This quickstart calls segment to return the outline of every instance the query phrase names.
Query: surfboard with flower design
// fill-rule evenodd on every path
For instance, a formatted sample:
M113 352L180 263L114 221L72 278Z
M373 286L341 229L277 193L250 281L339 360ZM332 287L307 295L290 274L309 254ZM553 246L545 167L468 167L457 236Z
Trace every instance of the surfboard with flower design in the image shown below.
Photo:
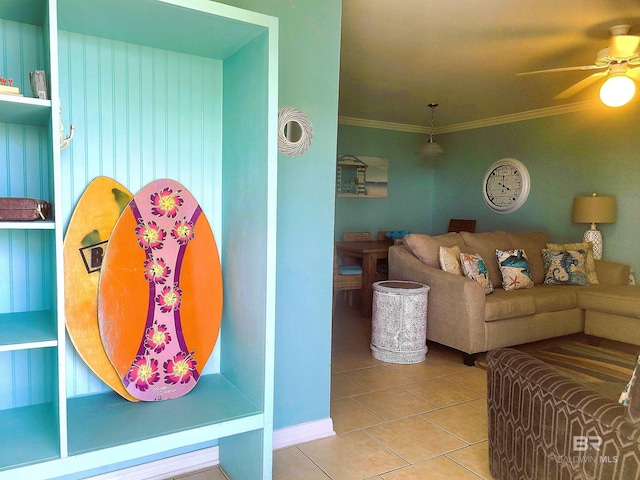
M217 340L222 312L222 276L217 246L209 224L198 202L184 186L174 180L162 179L149 184L136 194L121 215L113 231L104 257L99 287L98 312L100 331L106 353L118 373L127 392L139 400L154 401L180 397L194 388Z

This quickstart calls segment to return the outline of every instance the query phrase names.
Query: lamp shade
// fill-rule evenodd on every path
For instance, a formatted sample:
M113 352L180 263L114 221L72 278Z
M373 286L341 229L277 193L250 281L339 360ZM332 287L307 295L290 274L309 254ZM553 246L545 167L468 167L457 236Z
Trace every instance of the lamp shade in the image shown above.
M575 223L614 223L616 220L616 200L614 196L598 196L594 193L591 197L575 197L573 203L573 208L572 221Z
M428 157L433 157L438 156L444 153L444 149L437 143L433 141L433 138L430 138L430 140L421 146L415 153L416 155Z

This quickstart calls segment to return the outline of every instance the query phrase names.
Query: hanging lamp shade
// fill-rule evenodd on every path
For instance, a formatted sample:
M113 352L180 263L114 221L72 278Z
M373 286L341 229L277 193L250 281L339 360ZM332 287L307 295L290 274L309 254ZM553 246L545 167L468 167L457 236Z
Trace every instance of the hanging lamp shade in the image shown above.
M423 144L415 153L417 155L429 157L433 157L441 155L444 153L444 149L430 137L429 141Z
M434 109L439 105L436 103L431 103L427 105L431 108L431 130L429 140L419 148L415 153L417 155L427 157L436 157L443 154L444 150L439 144L434 141Z

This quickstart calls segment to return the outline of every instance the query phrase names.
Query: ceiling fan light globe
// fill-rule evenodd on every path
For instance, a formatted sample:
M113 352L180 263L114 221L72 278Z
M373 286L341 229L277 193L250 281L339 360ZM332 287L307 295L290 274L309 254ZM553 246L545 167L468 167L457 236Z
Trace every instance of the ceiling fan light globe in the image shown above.
M635 82L630 78L625 75L612 75L603 84L600 89L600 98L603 104L610 107L618 107L626 104L635 96Z

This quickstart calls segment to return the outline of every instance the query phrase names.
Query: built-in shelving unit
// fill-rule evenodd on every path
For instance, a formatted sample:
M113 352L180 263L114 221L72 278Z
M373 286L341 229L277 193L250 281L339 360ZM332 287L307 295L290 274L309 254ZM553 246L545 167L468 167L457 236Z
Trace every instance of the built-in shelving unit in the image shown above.
M232 479L271 478L275 294L277 70L277 19L204 0L0 0L0 52L9 71L0 71L0 76L12 77L25 97L0 95L0 150L9 154L1 158L0 196L41 198L52 203L53 218L43 222L0 222L0 269L8 274L0 282L0 402L0 479L65 477L105 471L120 463L130 463L218 443L221 466ZM218 345L196 388L182 398L161 402L128 402L109 390L93 375L75 352L64 328L64 266L62 260L63 235L77 200L91 180L100 175L111 176L135 192L155 178L172 178L184 184L197 198L214 231L220 252L224 278L224 311ZM38 69L46 71L51 101L32 98L27 73ZM59 151L60 122L76 129L69 149Z

